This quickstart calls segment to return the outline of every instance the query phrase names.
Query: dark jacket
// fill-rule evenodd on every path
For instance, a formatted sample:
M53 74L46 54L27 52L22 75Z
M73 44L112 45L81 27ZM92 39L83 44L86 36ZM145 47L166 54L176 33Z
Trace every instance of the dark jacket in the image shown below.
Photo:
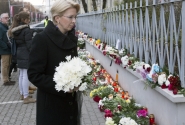
M65 57L69 55L73 56L71 57L77 56L77 37L76 37L70 32L66 35L62 34L56 26L50 21L49 22L47 26L44 31L36 35L33 40L32 47L30 54L28 73L28 77L30 81L31 82L36 86L38 87L37 94L37 114L36 118L37 125L77 125L77 121L78 107L76 99L77 93L76 95L76 91L73 96L71 93L64 93L64 91L56 91L55 86L56 83L53 81L53 77L55 72L56 65L57 67L61 61L66 61Z
M33 31L30 29L28 25L21 25L17 27L16 27L11 30L14 36L15 41L16 39L17 53L16 52L17 60L17 67L19 68L28 69L28 65L29 55L31 48L32 39L33 35Z
M8 29L8 26L0 22L0 55L10 55L11 54L11 50L7 45L8 39L6 34Z

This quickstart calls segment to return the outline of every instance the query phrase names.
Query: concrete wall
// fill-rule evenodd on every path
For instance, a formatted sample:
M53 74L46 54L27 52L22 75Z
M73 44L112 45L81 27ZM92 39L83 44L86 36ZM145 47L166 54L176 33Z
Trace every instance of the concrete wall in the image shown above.
M145 84L142 80L138 80L141 78L139 74L133 71L128 69L124 69L122 66L118 65L113 62L111 67L110 65L111 61L112 60L108 57L103 55L101 51L95 47L89 44L89 42L86 42L86 49L93 55L95 59L100 60L101 65L107 70L114 80L115 78L117 69L119 72L119 77L118 81L120 85L124 90L129 92L130 96L133 96L137 103L139 103L144 106L148 107L149 114L154 114L157 125L185 125L185 98L181 95L174 95L165 90L163 90L160 88L151 89L150 87L146 87L148 88L144 90Z

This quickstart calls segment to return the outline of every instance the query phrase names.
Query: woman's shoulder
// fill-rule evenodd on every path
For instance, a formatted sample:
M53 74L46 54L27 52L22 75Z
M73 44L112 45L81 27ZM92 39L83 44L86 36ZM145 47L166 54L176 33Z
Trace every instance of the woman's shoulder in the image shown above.
M49 40L45 37L47 37L45 33L44 32L44 31L41 32L36 34L34 37L33 42L34 40L39 41L46 41Z

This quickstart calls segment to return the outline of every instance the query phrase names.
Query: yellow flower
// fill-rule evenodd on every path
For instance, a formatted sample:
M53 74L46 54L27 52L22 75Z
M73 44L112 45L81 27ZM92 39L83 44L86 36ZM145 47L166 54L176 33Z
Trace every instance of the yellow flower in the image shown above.
M95 89L90 92L90 97L93 97L94 96L94 92L95 94L97 90Z
M130 99L127 99L126 102L129 103L131 102Z
M96 39L96 44L100 44L101 42L101 40L99 38L97 41Z
M91 90L90 95L91 99L93 96L93 92Z

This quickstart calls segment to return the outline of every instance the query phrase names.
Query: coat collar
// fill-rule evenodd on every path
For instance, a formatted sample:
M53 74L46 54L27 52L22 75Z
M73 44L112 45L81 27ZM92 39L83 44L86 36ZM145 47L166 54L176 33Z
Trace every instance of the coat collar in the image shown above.
M29 25L21 25L16 27L15 27L10 31L13 33L26 27L29 27Z
M8 25L4 24L5 23L0 22L0 26L1 25L7 29L8 29Z
M54 22L49 21L47 26L46 27L44 31L53 43L54 43L59 47L63 49L71 49L75 47L77 47L77 37L75 36L70 32L66 35L65 35L59 31L59 29L52 23Z

